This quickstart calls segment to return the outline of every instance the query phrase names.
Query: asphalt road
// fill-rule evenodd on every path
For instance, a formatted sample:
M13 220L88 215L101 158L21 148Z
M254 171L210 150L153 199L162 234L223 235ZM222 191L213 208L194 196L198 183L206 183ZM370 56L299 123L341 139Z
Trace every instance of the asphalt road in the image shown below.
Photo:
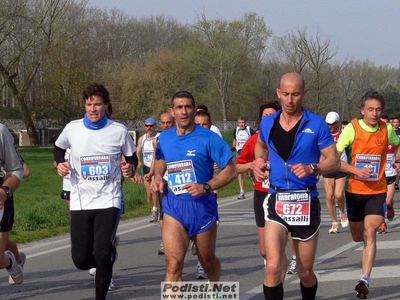
M69 236L61 236L19 246L27 255L27 261L25 265L25 279L22 285L12 286L8 285L8 273L3 269L0 281L0 299L94 299L94 281L87 271L78 271L71 261ZM234 197L219 199L220 224L218 231L217 254L221 261L222 267L221 281L239 281L240 299L263 299L262 286L264 276L263 261L259 254L257 233L252 207L252 192L247 192L245 200L238 200ZM119 227L120 243L118 250L119 256L114 268L115 291L109 292L108 299L160 299L160 282L164 280L165 268L165 257L157 254L160 241L160 230L157 224L149 223L149 216L120 223ZM322 180L319 187L323 221L320 233L315 269L319 283L317 299L356 299L354 287L361 275L361 266L362 244L353 242L348 229L341 229L337 235L329 234L330 220L326 208ZM388 232L378 236L378 250L371 278L371 284L368 299L400 299L400 268L399 264L400 250L400 217L396 216L392 222L388 222ZM297 275L288 275L284 284L285 299L301 299ZM184 281L195 281L197 258L188 251L184 271ZM395 208L400 216L399 191L395 196Z

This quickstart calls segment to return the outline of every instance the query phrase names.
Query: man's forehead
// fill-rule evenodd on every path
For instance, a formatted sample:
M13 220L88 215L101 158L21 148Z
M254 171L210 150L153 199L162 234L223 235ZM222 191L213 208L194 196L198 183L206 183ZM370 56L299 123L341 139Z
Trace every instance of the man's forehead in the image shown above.
M174 101L174 106L187 105L192 105L192 100L188 98L175 98Z
M376 99L370 98L366 100L365 103L364 107L366 108L370 107L368 108L381 108L382 106L381 102L378 100Z
M103 104L103 99L100 97L96 95L91 95L93 96L88 96L90 97L86 98L86 102L91 102L89 103L98 102L102 102Z

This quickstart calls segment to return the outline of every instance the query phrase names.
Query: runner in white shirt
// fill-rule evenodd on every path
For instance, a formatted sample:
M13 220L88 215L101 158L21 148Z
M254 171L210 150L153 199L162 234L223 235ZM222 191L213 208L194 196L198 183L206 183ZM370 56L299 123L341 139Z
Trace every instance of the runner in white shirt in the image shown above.
M139 138L137 146L137 154L139 158L139 163L138 168L142 167L142 175L144 179L144 185L145 185L147 201L151 208L151 217L150 222L158 222L158 206L157 195L150 190L150 186L152 177L146 176L150 171L152 164L155 149L153 143L159 135L156 131L157 122L154 118L150 117L145 120L146 133ZM140 159L143 157L142 162Z
M251 137L254 133L253 129L249 126L247 125L247 121L245 117L241 116L238 119L238 125L236 129L234 130L233 135L233 144L232 151L236 151L236 157L239 156L242 149L247 140ZM238 180L240 191L239 195L238 195L237 199L244 199L245 197L244 186L244 179L243 174L238 174ZM251 176L251 172L248 172L249 176Z
M70 209L71 213L71 249L73 262L78 269L85 270L96 267L95 288L96 300L105 299L107 294L112 275L112 269L116 256L116 250L113 246L114 233L119 219L121 204L121 170L124 177L133 177L135 169L138 163L135 146L125 126L107 118L106 112L110 99L107 89L99 84L92 84L83 91L86 113L83 119L72 121L66 126L55 143L54 155L57 163L57 171L60 176L66 176L70 171L71 177ZM71 148L70 162L65 162L64 156L67 148ZM121 162L122 155L125 155L126 162Z
M163 192L157 192L156 194L160 208L159 221L159 226L162 231L163 220L162 205L162 200L164 196L167 192L167 186L168 174L166 171L163 177L164 184L165 182L165 187ZM168 112L166 112L161 114L159 122L163 131L171 128L175 126L175 122L173 116ZM144 179L150 182L154 175L154 169L155 161L153 158L150 170L145 176L144 174ZM157 253L160 255L165 255L165 249L161 240L159 248ZM158 139L158 135L157 138L153 139L153 149L157 149Z

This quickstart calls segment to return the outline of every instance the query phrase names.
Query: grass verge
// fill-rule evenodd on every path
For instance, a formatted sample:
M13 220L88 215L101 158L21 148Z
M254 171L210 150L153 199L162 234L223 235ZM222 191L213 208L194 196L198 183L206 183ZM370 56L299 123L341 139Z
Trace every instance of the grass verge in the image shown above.
M70 232L69 231L69 225L70 219L63 199L62 201L60 195L62 188L62 179L57 173L52 166L53 158L53 148L39 148L25 147L18 150L28 165L31 171L31 176L23 180L22 184L14 194L15 210L15 220L13 229L11 233L11 239L18 243L24 243ZM147 203L145 189L143 185L138 185L134 184L129 180L125 180L124 186L125 206L125 213L121 219L124 220L141 216L150 215L150 208ZM219 197L224 197L238 194L239 190L237 179L234 182L219 190ZM246 191L251 191L253 187L251 179L245 179L245 187Z

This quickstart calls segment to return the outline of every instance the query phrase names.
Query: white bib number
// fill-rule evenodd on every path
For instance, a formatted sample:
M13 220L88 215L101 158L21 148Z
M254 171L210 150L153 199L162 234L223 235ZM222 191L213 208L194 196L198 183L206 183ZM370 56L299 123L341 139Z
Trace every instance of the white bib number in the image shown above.
M286 192L276 192L276 198L275 209L277 214L288 224L294 226L303 226L310 225L310 217L311 197L310 192L306 191L288 191Z
M168 185L172 192L176 195L187 193L189 192L185 189L183 187L188 184L197 182L195 174L192 160L185 160L181 161L167 163Z
M370 178L366 179L355 176L355 179L367 181L378 181L379 171L380 171L381 159L381 155L356 154L355 165L356 167L361 168L371 168L372 170L372 174L371 172Z

